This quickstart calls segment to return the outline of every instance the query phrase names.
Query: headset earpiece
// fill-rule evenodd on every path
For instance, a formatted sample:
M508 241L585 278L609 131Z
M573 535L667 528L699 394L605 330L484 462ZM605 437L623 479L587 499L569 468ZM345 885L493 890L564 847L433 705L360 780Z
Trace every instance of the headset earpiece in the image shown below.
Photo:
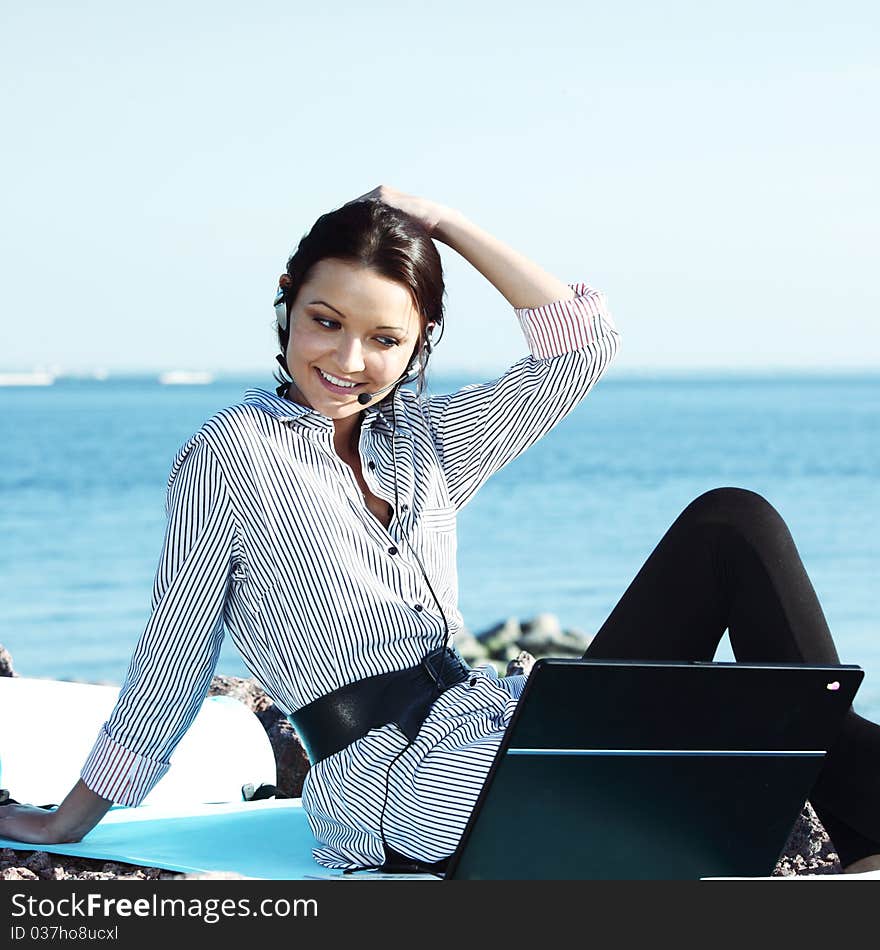
M430 356L432 349L432 334L436 326L436 324L432 322L427 324L424 342L424 348L426 356Z
M278 327L283 331L288 331L287 292L293 284L289 274L285 273L279 277L279 284L273 304L275 310Z
M287 331L288 321L286 294L285 288L280 285L275 297L273 306L274 306L278 327L283 331Z

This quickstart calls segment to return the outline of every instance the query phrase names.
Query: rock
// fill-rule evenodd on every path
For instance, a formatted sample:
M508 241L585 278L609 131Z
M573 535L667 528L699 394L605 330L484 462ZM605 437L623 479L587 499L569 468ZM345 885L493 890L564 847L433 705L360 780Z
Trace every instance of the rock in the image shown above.
M810 803L806 802L802 811L783 850L782 856L773 872L773 876L792 876L806 874L840 873L842 869L837 853L831 840Z
M289 720L273 705L274 714L269 709L258 715L267 731L275 756L277 773L276 786L279 792L289 797L301 797L304 780L310 766L307 754L299 738Z
M460 652L472 666L483 665L491 666L500 676L508 675L508 666L523 651L538 659L544 657L581 657L590 639L581 631L562 631L558 617L550 613L543 613L521 623L517 618L511 617L476 635L475 639L482 649L480 654L472 659L467 653L467 641L464 650L457 640Z
M489 652L485 645L479 641L470 630L465 629L455 635L455 645L459 652L468 664L472 666L477 666L488 658Z
M50 856L47 852L41 851L35 851L34 853L22 860L21 865L39 874L39 872L52 868L52 861Z
M523 635L529 635L536 632L540 632L551 638L562 634L562 629L558 617L551 613L539 613L532 618L522 622L521 627Z
M477 635L478 640L490 656L498 658L505 648L518 642L522 634L519 622L516 618L511 617L506 620Z
M12 677L17 676L13 668L11 654L0 643L0 676L7 676Z
M575 628L563 630L557 617L551 613L542 613L522 622L512 617L489 628L476 636L476 640L484 649L483 655L478 658L478 662L489 661L500 673L504 673L508 662L515 658L522 649L537 658L548 657L580 658L589 644L591 637L583 631ZM460 647L463 657L474 665L465 652Z
M5 880L39 880L38 875L26 868L22 867L10 867L0 870L0 879Z
M519 640L519 646L538 657L546 656L581 657L590 639L579 631L563 631L556 616L551 614L540 614L522 624L522 634Z
M108 880L112 879L125 880L157 879L164 872L169 879L182 877L180 873L166 872L158 868L150 868L67 855L48 855L44 852L21 851L5 848L0 850L0 880ZM38 871L34 872L34 867L39 867Z
M290 797L300 797L305 777L310 765L306 752L295 731L286 716L271 700L255 679L218 675L213 678L208 694L232 696L242 702L257 715L268 735L276 760L276 787L281 794Z
M579 628L572 627L567 629L566 634L570 639L578 641L578 644L583 646L582 655L594 638L594 635L582 630Z
M260 685L252 678L244 678L221 675L214 675L208 692L209 696L221 695L230 696L242 702L254 713L258 714L274 705Z

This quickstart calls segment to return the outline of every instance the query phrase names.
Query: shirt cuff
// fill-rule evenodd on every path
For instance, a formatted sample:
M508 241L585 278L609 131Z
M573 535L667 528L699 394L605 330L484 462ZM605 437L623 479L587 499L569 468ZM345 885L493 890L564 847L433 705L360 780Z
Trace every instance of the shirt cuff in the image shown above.
M96 794L121 805L138 806L149 792L170 768L170 764L157 761L130 751L110 737L105 724L81 772L81 779Z
M516 308L515 312L522 328L532 355L540 359L550 358L586 348L616 330L614 323L607 309L605 294L582 283L568 285L575 291L576 297L570 300L560 300L535 308Z

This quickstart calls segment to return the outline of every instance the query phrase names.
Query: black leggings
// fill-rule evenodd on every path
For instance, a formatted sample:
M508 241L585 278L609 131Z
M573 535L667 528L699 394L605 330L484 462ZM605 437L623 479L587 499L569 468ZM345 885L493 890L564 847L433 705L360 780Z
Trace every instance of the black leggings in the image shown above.
M689 504L662 538L583 655L589 659L711 660L726 629L735 655L738 661L839 664L838 655L817 597L786 524L776 510L763 497L749 490L722 488L705 493ZM880 853L880 727L849 710L840 736L829 753L809 799L833 841L843 866L869 854Z

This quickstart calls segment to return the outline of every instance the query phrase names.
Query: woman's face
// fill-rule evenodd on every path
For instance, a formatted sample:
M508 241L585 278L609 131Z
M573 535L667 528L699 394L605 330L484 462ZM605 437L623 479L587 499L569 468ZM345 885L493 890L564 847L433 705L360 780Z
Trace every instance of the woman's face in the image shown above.
M290 312L290 333L286 358L293 382L289 397L335 420L356 416L364 407L357 400L358 394L380 392L370 403L382 400L390 390L384 388L403 375L419 342L421 320L407 288L367 267L329 257L315 264L297 295Z

